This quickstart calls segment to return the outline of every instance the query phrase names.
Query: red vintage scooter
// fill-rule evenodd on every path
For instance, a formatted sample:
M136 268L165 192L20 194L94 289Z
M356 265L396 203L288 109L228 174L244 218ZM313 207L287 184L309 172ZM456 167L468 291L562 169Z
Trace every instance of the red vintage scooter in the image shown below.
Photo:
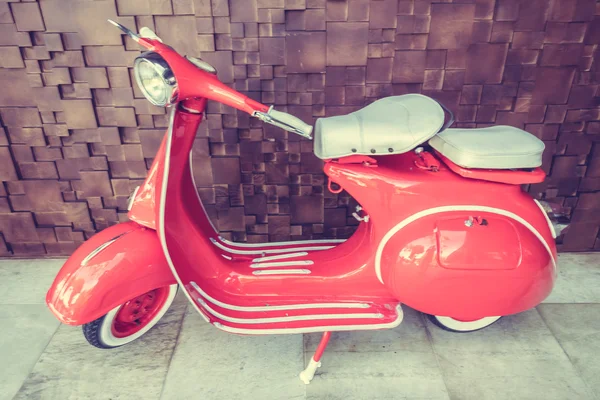
M47 305L62 323L81 326L89 343L103 349L121 346L143 335L165 314L180 287L205 321L224 331L239 334L271 334L323 332L321 343L300 378L307 384L313 378L332 331L387 329L401 324L403 303L426 314L441 328L462 332L484 328L501 317L535 307L550 293L556 274L555 229L547 211L518 185L544 181L545 175L540 168L543 142L516 127L498 126L480 129L446 129L453 121L451 113L430 97L414 94L384 98L348 115L317 119L313 149L323 160L331 191L345 190L360 204L353 216L361 222L349 240L313 240L258 244L235 243L220 237L205 212L193 181L191 149L208 100L220 102L310 140L313 127L297 118L254 101L220 82L213 67L198 58L180 55L145 27L138 35L111 21L149 51L136 58L134 70L138 85L148 100L157 106L170 106L170 124L147 178L130 198L129 221L106 229L89 239L67 260L47 294Z

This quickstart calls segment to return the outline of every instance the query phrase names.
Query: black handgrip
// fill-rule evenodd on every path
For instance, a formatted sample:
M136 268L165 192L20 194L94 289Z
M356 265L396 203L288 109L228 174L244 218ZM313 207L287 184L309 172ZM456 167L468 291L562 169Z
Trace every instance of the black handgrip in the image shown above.
M450 110L446 107L440 102L436 100L436 101L443 109L443 110L449 114L449 118L448 120L442 127L438 133L440 133L442 132L451 126L455 121L454 115L451 110Z

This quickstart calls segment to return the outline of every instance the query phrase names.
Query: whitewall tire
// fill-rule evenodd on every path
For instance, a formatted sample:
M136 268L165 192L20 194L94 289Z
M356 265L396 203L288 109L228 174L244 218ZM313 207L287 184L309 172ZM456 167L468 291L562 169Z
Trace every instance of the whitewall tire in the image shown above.
M95 347L107 349L121 346L130 343L143 335L156 325L170 307L176 295L178 288L177 283L172 285L152 290L116 307L103 316L83 326L83 332L87 341Z
M455 332L461 332L463 333L476 331L487 327L499 320L502 316L495 316L485 317L477 320L469 321L462 321L449 317L441 316L429 315L430 320L436 325L445 330Z

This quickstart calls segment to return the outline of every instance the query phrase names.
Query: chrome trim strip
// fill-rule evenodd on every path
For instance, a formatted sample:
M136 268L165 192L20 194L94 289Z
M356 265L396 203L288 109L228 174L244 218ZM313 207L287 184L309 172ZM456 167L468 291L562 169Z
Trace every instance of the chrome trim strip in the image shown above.
M220 307L232 310L246 312L270 311L287 310L309 309L332 308L360 308L364 309L370 307L370 305L365 303L328 303L296 304L273 306L237 306L225 303L212 297L199 287L197 283L193 281L190 281L190 285L194 287L198 294L211 303Z
M263 270L255 270L251 273L254 275L307 275L311 273L311 271L307 269L288 269L270 270L267 269Z
M81 262L79 265L83 267L87 265L89 261L109 246L121 237L130 232L131 231L127 231L122 233L110 240L100 245L86 256Z
M398 315L397 319L391 322L382 324L355 325L319 326L315 327L297 328L261 329L256 329L238 328L227 326L217 322L212 324L219 329L230 333L259 335L276 334L291 334L306 333L330 331L344 331L367 330L389 329L397 327L403 321L403 312L400 304L395 309Z
M256 258L251 261L253 262L261 262L277 260L292 258L305 256L308 255L308 252L299 252L297 253L283 254L279 255L262 257Z
M278 242L256 243L245 243L233 242L226 239L218 235L218 239L222 242L228 245L240 247L253 247L276 246L299 245L322 244L342 243L346 241L346 239L329 239L310 240L296 241ZM334 245L330 247L335 247Z
M334 246L325 246L303 247L292 248L278 249L271 249L243 250L233 249L223 245L215 239L211 237L210 241L221 250L234 254L244 254L248 255L255 254L259 255L281 253L288 253L302 251L309 251L326 250L336 247Z
M255 264L250 264L250 268L268 268L277 267L296 266L313 265L314 263L313 261L309 260L299 260L297 261L272 262L257 263Z
M224 321L241 324L255 324L288 322L335 319L380 319L384 317L384 315L380 313L366 313L344 314L316 314L279 317L255 318L241 318L231 317L220 313L212 308L201 298L197 298L198 302L212 315Z

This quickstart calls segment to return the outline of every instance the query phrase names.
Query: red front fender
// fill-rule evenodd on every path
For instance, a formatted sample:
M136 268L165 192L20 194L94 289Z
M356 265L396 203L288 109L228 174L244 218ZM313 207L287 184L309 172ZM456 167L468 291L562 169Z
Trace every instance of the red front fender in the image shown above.
M156 232L132 222L127 222L110 227L95 235L78 248L62 267L47 294L46 301L50 309L61 322L71 325L81 325L97 319L115 307L130 299L156 288L172 284L176 282L166 261Z

